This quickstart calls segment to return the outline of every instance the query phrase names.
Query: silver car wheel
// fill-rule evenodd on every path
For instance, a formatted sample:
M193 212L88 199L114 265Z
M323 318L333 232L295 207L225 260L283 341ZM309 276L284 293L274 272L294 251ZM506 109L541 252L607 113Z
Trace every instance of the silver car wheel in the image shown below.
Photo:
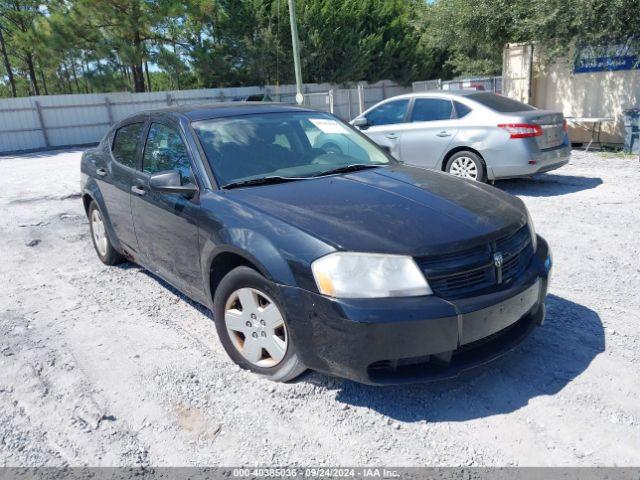
M455 176L465 178L476 180L478 179L478 169L476 164L472 158L464 156L462 156L455 159L452 163L450 167L449 173Z
M106 256L108 247L108 241L104 224L100 211L96 208L94 208L91 214L91 229L95 245L98 252L102 257Z
M282 361L287 351L288 343L288 336L284 318L274 301L261 291L251 288L242 288L233 292L226 301L224 319L226 328L232 343L239 353L248 361L257 367L274 367Z

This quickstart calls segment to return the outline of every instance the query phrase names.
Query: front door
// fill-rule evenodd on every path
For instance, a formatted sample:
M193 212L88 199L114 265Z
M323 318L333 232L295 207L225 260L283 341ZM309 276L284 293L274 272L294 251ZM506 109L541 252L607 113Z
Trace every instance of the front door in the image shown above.
M143 152L141 169L137 173L131 189L132 193L132 210L136 235L140 251L144 257L148 267L186 293L203 293L203 283L200 265L200 252L198 236L198 217L200 209L198 197L189 199L180 195L153 191L149 188L149 177L154 173L170 170L178 170L181 174L183 183L191 182L196 183L193 173L187 148L177 128L163 123L152 122L150 126Z
M441 162L458 130L455 114L451 100L442 98L416 98L411 110L409 121L403 130L401 146L400 145L401 159L408 164L427 168L440 169Z
M387 102L380 105L367 112L366 116L369 126L362 131L376 143L388 151L393 156L397 159L402 160L400 150L400 146L402 131L405 126L405 121L409 103L409 99L400 99Z

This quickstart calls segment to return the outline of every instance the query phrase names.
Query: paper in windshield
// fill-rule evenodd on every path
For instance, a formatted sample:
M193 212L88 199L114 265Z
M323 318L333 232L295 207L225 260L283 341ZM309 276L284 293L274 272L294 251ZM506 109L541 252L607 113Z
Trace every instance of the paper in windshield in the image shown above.
M309 121L311 122L319 129L324 133L331 134L348 134L349 132L346 128L336 121L331 119L310 118Z

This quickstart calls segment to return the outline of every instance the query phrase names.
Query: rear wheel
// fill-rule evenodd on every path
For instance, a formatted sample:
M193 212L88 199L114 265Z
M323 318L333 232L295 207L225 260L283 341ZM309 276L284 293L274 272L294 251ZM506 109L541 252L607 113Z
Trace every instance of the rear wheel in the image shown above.
M279 293L274 285L253 269L242 266L234 269L224 277L217 288L214 301L215 319L216 327L223 346L233 361L243 368L265 376L274 381L286 382L300 375L305 369L298 357L289 329Z
M486 169L483 161L481 157L473 152L469 151L460 151L451 156L446 165L446 171L453 175L461 178L465 178L482 182L486 182Z
M98 256L103 263L107 265L115 265L124 262L125 258L118 252L114 249L108 236L103 215L95 201L92 201L89 207L89 222L91 235L94 247Z

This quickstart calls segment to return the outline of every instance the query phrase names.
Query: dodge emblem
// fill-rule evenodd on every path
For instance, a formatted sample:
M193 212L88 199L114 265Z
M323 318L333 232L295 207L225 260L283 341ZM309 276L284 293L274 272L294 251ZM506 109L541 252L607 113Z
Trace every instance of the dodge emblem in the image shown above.
M500 268L503 264L503 257L501 253L499 252L497 252L493 254L493 261L494 265L496 268Z

